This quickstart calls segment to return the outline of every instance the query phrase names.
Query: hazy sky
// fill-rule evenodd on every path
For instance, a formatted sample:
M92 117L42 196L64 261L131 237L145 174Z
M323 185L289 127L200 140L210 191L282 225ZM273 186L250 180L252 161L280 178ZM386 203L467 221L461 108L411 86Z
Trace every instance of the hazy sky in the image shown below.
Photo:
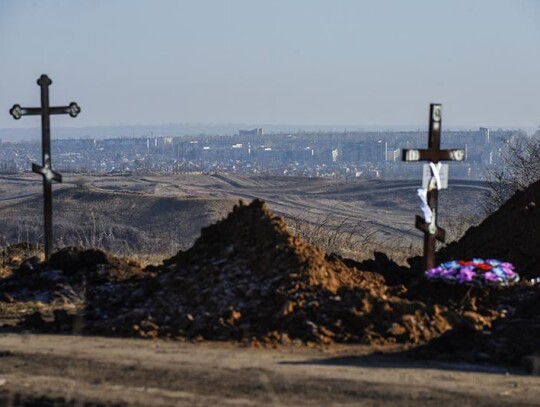
M191 1L171 0L0 0L0 128L39 126L39 118L29 117L16 121L7 113L12 105L35 106L39 105L39 90L35 80L44 72L52 78L51 103L59 106L76 100L83 110L78 118L54 117L53 126L84 126L118 124L207 123L297 124L306 125L427 125L428 103L443 102L443 126L469 125L535 127L540 121L540 0L371 0L287 0L195 0Z

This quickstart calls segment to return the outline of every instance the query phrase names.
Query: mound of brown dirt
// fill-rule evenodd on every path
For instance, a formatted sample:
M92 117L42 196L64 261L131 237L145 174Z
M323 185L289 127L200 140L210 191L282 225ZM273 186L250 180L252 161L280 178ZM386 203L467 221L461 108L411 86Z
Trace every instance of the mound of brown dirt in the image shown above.
M66 323L66 313L73 315L84 312L87 302L86 296L96 288L110 287L116 284L122 284L128 290L132 282L150 276L135 263L117 258L98 250L85 250L80 248L70 247L54 253L49 262L45 263L37 257L15 262L14 266L4 278L0 278L0 327L18 325L23 328L51 331L68 331L73 327ZM7 247L4 253L18 253L22 250L28 250L26 244Z
M515 364L522 362L524 357L535 355L540 356L540 286L527 287L523 285L515 287L500 295L500 305L493 303L493 308L499 310L499 316L492 324L490 328L479 329L463 320L456 324L453 329L430 342L410 352L415 356L432 359L455 360L463 360L471 362L507 363ZM533 367L529 365L528 370L535 371Z
M20 267L24 262L28 265L42 261L44 257L41 245L31 243L24 242L1 248L0 249L0 278L5 278L12 274L12 270Z
M511 362L517 362L521 356L530 355L535 353L540 357L540 286L537 286L532 289L522 293L524 297L523 300L510 315L495 322L487 339L482 340L478 340L477 350L489 355L492 360Z
M516 271L524 278L540 277L540 181L537 181L524 190L519 191L498 210L486 219L478 226L469 229L463 238L439 252L439 258L443 260L452 259L469 259L474 257L487 258L495 258L513 263L516 267Z
M96 321L93 326L99 331L121 330L125 333L135 330L142 335L230 340L254 340L266 342L286 342L296 339L306 342L415 343L428 340L451 328L448 318L454 319L453 313L444 307L437 306L427 307L424 303L400 297L404 290L403 286L388 287L380 274L362 271L348 266L337 256L327 255L321 250L290 234L283 219L272 214L261 201L256 200L249 205L239 204L227 218L203 230L200 237L192 248L164 262L165 267L152 270L160 274L149 298L138 291L127 297L122 311ZM104 311L107 295L99 296L91 301Z

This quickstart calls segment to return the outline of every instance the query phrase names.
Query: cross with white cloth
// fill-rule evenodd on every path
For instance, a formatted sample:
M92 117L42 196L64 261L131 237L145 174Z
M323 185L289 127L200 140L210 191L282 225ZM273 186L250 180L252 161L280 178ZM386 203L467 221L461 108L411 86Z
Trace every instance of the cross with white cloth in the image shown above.
M442 104L430 104L430 117L428 141L428 149L411 149L403 150L402 161L429 161L431 176L430 180L426 189L422 188L418 190L418 194L422 201L421 208L425 218L416 215L416 220L415 227L424 232L424 261L426 270L435 267L435 259L436 239L444 243L445 237L445 230L437 226L438 191L441 187L440 171L442 165L440 161L463 161L465 158L465 150L461 149L456 149L440 150L440 140L442 116Z

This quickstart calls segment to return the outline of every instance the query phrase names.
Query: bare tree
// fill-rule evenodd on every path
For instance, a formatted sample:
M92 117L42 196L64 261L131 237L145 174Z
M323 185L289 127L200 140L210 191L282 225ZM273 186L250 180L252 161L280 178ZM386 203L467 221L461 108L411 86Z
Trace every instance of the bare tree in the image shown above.
M505 140L500 152L500 163L488 169L487 175L490 188L485 204L484 208L487 213L491 213L495 211L517 191L525 188L534 182L540 179L540 130L534 136L530 137L521 134L512 136L510 139Z

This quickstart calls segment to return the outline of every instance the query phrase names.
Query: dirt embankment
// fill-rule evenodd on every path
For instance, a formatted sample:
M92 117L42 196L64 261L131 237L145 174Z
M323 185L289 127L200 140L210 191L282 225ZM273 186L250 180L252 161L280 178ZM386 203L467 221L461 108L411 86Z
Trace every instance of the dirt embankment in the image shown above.
M423 279L421 270L397 266L380 253L374 260L360 263L329 255L290 234L283 219L272 214L261 201L257 200L248 205L240 203L227 218L205 229L192 248L164 261L162 266L142 268L135 263L115 258L99 251L67 248L55 253L47 265L37 257L22 260L16 251L25 247L12 247L4 251L4 277L0 282L0 313L4 325L47 331L202 340L232 340L270 345L296 343L357 343L380 346L396 344L423 345L414 350L415 354L426 357L457 357L475 361L514 362L537 350L539 288L522 283L508 288L472 288L429 283ZM521 329L516 333L516 323Z
M439 253L440 259L477 257L486 258L498 258L513 263L522 278L540 277L540 180L523 190L518 192L497 211L487 218L479 226L470 228L459 241L451 244Z
M413 258L410 267L399 267L383 254L376 255L375 260L356 262L327 254L290 233L283 219L271 213L260 199L248 205L240 203L227 218L203 230L192 248L164 261L162 265L143 268L134 263L112 257L101 252L67 248L55 253L47 265L36 257L18 263L9 252L5 253L4 277L0 282L0 321L11 329L32 329L44 331L199 340L230 340L270 346L294 343L314 344L357 343L381 347L398 343L416 347L414 356L455 358L492 363L514 363L539 350L540 325L538 314L540 287L523 282L507 288L483 288L427 283ZM534 242L518 243L520 238L532 240L532 235L523 228L523 234L514 236L526 261L503 256L505 260L515 260L518 272L523 265L526 278L538 276L538 253ZM516 228L516 211L526 210L521 227L537 224L540 211L528 204L528 209L511 201L499 211L515 221L495 220L503 225L511 223ZM489 256L457 244L444 252L443 256ZM500 257L510 252L498 251L494 242L489 257ZM531 202L538 197L529 192L525 200ZM490 229L482 223L474 234ZM462 240L471 239L472 231Z

